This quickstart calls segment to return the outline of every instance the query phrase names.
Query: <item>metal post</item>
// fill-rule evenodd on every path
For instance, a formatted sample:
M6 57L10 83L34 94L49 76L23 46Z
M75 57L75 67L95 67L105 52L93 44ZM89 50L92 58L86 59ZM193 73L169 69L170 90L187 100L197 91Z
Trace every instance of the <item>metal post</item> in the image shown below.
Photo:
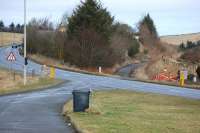
M3 40L2 42L3 38L2 40L3 36L2 38L3 32L3 30L0 34L1 38L1 43L0 44L3 45Z
M25 60L27 55L26 54L26 0L24 0L24 85L26 85L27 79L27 73L26 69L27 69L25 64Z
M102 68L103 67L99 66L99 73L102 73Z
M14 47L14 41L15 37L13 36L15 35L14 32L15 32L14 30L12 34L11 32L13 38L12 40L12 44Z

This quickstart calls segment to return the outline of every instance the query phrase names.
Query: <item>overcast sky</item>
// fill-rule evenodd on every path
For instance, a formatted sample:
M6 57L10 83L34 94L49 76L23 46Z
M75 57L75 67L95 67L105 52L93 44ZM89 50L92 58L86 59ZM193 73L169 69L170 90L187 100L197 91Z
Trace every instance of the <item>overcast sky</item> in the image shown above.
M146 13L150 13L150 14L154 20L155 24L160 35L165 35L180 34L187 33L200 32L200 0L101 0L104 7L107 7L116 20L121 22L126 23L134 27L135 27L137 23ZM80 3L80 0L27 0L28 7L27 10L28 11L27 15L29 20L33 17L41 18L44 17L48 17L56 23L58 23L65 11L69 15L71 14L76 5ZM0 18L4 21L6 25L10 24L12 21L16 23L23 23L23 0L0 0Z

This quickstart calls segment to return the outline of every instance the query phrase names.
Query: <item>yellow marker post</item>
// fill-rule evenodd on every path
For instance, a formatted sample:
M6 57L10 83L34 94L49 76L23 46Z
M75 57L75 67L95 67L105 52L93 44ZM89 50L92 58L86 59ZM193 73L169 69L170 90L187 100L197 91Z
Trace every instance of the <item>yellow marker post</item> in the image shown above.
M50 78L54 79L55 77L55 69L56 68L52 67L50 69Z
M183 87L185 83L185 79L184 74L182 71L180 74L180 86L182 86Z

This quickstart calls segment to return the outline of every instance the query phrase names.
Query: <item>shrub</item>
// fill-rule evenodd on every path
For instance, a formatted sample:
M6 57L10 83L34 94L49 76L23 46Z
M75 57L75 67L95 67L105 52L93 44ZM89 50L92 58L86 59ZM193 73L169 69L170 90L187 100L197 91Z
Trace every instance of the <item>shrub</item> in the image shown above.
M145 56L146 55L148 54L148 50L146 48L144 51Z
M27 51L32 54L41 54L50 57L55 57L56 53L56 49L55 44L56 46L55 37L55 32L52 28L52 22L45 18L46 19L42 19L36 20L38 19L32 19L29 23L27 27Z
M193 81L193 80L195 76L194 74L189 74L187 78L189 81Z
M134 39L132 44L131 45L128 50L128 56L130 57L134 57L139 51L139 46L140 46L138 42Z
M200 51L199 53L200 47L196 47L198 48L194 48L187 51L183 54L180 58L187 62L196 63L200 62Z
M196 71L197 74L200 79L200 67L199 65Z

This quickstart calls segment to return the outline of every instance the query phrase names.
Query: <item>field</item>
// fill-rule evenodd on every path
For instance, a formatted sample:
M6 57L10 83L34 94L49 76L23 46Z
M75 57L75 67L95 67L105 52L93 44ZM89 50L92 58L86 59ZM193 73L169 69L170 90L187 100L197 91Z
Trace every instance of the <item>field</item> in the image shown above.
M192 34L187 34L179 35L163 36L161 37L161 41L162 41L169 44L176 45L180 45L182 42L185 43L188 41L190 41L195 42L200 40L200 33L194 33Z
M46 78L41 78L37 76L28 76L27 81L28 82L26 86L23 85L23 76L20 74L15 73L15 76L13 72L10 72L6 70L2 69L0 69L0 86L1 84L0 91L0 95L9 94L13 93L29 91L45 88L52 85L55 85L62 82L61 80L57 80Z
M72 113L72 102L70 102L65 105L63 113L70 118L72 122L77 128L85 133L148 133L200 133L200 101L171 96L167 96L155 94L141 93L137 92L116 90L111 91L101 91L93 93L91 99L91 108L85 113Z
M15 33L0 32L0 46L4 46L10 44L14 42L17 43L22 43L23 38L23 34Z

